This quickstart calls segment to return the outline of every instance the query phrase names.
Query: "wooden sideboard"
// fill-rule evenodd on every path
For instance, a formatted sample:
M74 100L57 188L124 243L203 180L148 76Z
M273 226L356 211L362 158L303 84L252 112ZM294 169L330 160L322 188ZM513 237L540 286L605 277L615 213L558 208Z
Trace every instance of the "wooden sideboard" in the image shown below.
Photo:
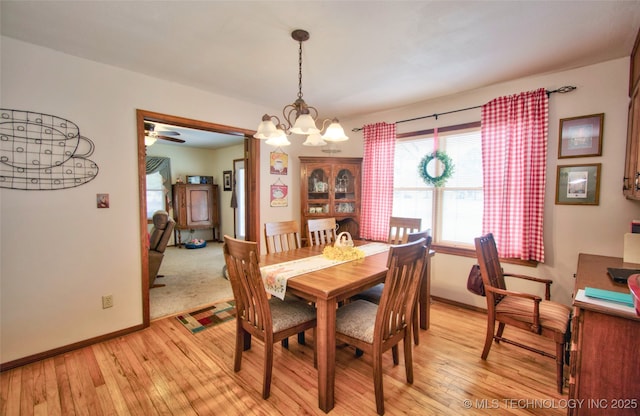
M179 248L182 244L181 230L192 230L211 229L213 233L213 241L217 241L216 230L219 225L218 194L218 185L208 184L188 184L181 183L173 185L174 216L176 221L175 229L176 233L175 241Z
M627 140L625 164L623 191L624 195L629 199L640 200L640 31L639 29L631 55L629 94L631 99L629 103Z
M614 283L607 275L607 267L640 269L640 264L624 263L622 258L586 254L580 253L576 277L573 308L569 389L569 399L575 399L576 405L568 410L568 415L640 415L640 318L632 311L627 312L574 299L578 290L588 287L628 293L630 289L624 284Z

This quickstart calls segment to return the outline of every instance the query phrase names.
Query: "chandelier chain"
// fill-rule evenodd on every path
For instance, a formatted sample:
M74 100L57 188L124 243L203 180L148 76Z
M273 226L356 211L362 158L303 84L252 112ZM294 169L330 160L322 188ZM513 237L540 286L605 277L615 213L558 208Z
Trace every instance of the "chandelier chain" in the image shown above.
M299 77L298 75L299 85L298 98L300 98L301 99L303 95L302 90L302 41L299 41Z
M323 121L320 129L317 125L318 111L315 107L307 105L303 99L302 86L302 43L309 39L309 33L302 29L297 29L291 32L291 37L299 43L298 58L298 90L297 99L291 104L285 105L282 111L282 123L280 117L264 114L254 137L260 139L266 139L266 145L281 146L290 145L287 136L291 134L308 136L303 145L308 146L322 146L328 144L324 141L337 142L348 140L337 118L331 120L327 119ZM325 127L327 122L331 122L328 127ZM331 153L338 151L331 148Z

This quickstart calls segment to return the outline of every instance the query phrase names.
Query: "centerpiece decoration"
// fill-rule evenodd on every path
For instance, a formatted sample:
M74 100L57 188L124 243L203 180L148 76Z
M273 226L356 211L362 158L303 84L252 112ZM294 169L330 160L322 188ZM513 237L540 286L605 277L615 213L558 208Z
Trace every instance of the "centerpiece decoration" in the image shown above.
M337 237L336 241L333 246L328 246L323 249L323 256L331 260L347 261L360 259L365 257L364 251L355 247L351 236L349 232L341 232Z

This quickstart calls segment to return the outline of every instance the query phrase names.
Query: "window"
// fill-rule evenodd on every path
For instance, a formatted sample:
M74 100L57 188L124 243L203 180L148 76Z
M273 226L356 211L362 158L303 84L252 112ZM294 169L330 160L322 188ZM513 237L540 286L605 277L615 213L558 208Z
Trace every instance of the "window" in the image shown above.
M171 176L170 159L166 157L158 157L148 156L145 158L146 178L146 207L147 219L152 219L153 213L158 210L169 210L172 203Z
M164 193L163 178L159 171L146 175L146 183L147 191L146 189L147 203L147 218L150 219L153 217L153 213L158 210L166 210Z
M483 206L481 141L480 124L475 122L471 128L467 125L457 127L441 128L438 134L438 149L447 152L455 167L453 173L444 186L437 188L426 184L418 172L418 167L423 157L434 150L434 134L402 133L396 143L394 167L394 189L393 216L422 218L422 229L430 228L434 244L465 248L473 248L475 238L482 234L482 218ZM430 176L438 176L442 168L441 164L435 160L428 164Z

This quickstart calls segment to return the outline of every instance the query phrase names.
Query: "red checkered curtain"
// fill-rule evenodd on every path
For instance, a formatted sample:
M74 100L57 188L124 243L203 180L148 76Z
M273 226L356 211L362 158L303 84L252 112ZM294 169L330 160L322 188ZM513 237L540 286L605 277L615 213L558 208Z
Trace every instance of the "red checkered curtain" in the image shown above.
M483 219L483 233L493 232L500 256L506 258L514 258L544 262L543 225L543 217L548 127L548 97L544 88L534 91L498 98L482 106L481 120L484 206Z
M389 218L391 217L393 205L393 183L396 130L395 124L379 123L364 126L364 150L362 174L362 192L360 238L381 241L386 241L388 237Z

